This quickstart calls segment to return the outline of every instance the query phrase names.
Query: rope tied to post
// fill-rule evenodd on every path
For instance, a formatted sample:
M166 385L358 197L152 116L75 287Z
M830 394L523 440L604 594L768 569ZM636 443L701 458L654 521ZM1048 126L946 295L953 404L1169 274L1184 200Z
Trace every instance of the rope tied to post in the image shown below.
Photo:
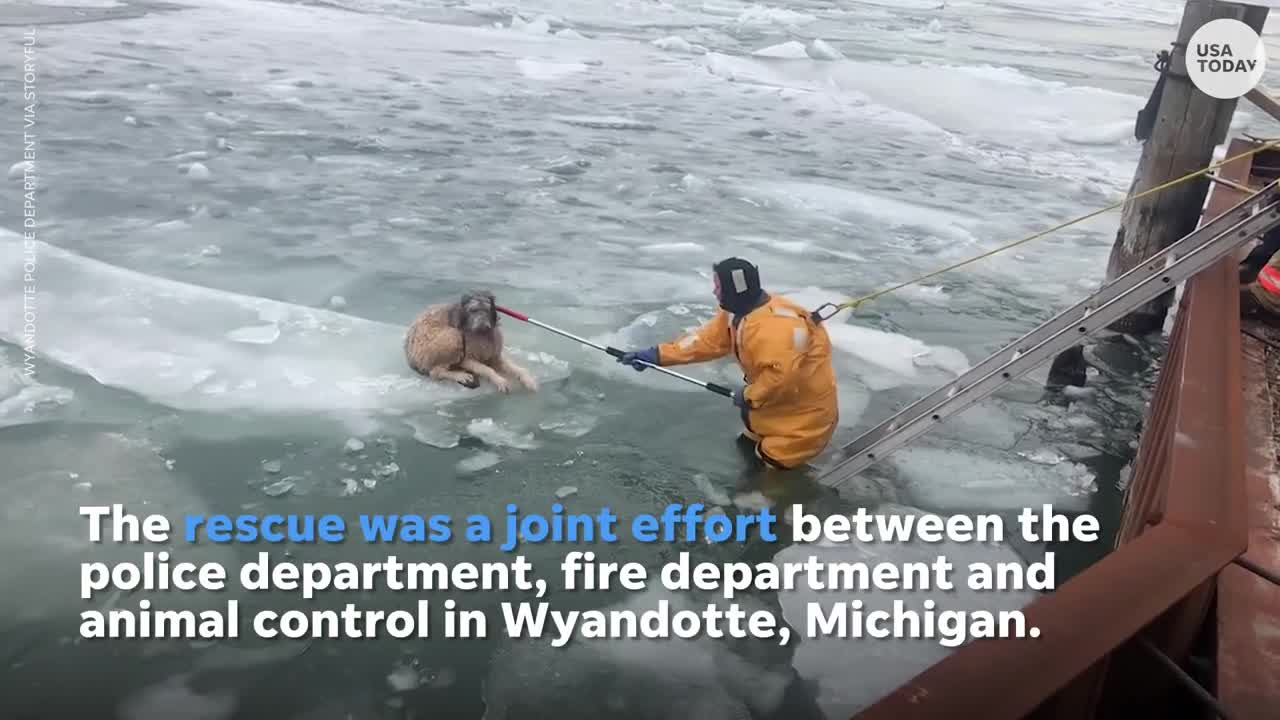
M990 257L1080 223L1135 201L1189 181L1212 172L1228 164L1280 146L1280 138L1209 165L1205 167L1138 193L1131 194L1110 205L1091 212L945 267L843 303L825 303L810 313L814 321L820 323L847 309L855 310L865 304L880 297ZM829 308L829 313L823 314Z
M1135 140L1144 141L1149 138L1154 127L1166 80L1169 74L1169 69L1172 59L1170 52L1166 50L1160 50L1157 54L1153 67L1157 72L1158 76L1146 105L1137 114L1134 132Z

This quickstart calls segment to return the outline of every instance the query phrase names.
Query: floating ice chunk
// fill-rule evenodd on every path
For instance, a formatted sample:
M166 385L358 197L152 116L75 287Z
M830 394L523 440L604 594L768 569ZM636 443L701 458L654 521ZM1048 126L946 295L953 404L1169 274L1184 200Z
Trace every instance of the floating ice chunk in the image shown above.
M365 443L358 439L353 437L348 439L344 445L344 452L348 454L353 454L358 453L365 449Z
M1062 462L1067 459L1061 454L1050 448L1041 448L1037 450L1029 452L1019 452L1018 454L1029 461L1037 464L1053 466Z
M25 161L19 161L11 165L6 176L10 179L22 178L26 173L34 173L35 169L35 162Z
M906 492L915 498L916 504L929 509L959 512L979 508L989 511L1017 511L1024 507L1037 507L1049 503L1063 512L1084 511L1088 506L1088 489L1092 477L1087 469L1065 460L1051 468L1030 462L1003 458L999 456L932 448L910 447L897 451L889 460L897 467Z
M587 434L594 428L596 420L591 417L579 415L567 416L569 417L551 419L540 422L538 426L541 430L553 432L562 436L574 438L581 437Z
M921 368L938 368L953 376L962 375L969 367L969 361L961 351L945 346L929 346L919 340L903 335L850 324L834 324L829 322L826 329L836 349L853 355L873 366L872 371L865 374L863 378L873 390L882 389L923 380ZM874 373L874 367L887 372Z
M348 477L341 480L343 487L342 496L348 496L358 494L360 490L360 484L353 478Z
M757 5L744 10L735 20L738 25L762 26L769 25L793 26L808 24L817 20L816 16L810 14L784 9Z
M1109 124L1088 126L1083 127L1073 124L1066 126L1060 133L1060 138L1065 142L1078 145L1101 146L1126 144L1132 138L1132 121L1118 121Z
M263 471L268 474L277 474L282 471L282 462L279 460L270 460L268 461L264 461L261 466Z
M540 16L531 21L527 21L517 15L512 17L511 25L511 29L534 35L545 35L549 33L551 24L546 16Z
M837 49L822 39L816 38L806 47L806 51L809 57L818 60L832 61L843 59L844 55Z
M690 174L685 174L680 181L680 186L687 192L700 192L708 189L711 185L710 181L700 177Z
M663 50L675 52L681 52L693 54L706 54L707 48L701 45L693 44L681 37L677 36L668 36L651 41L651 45Z
M901 297L909 297L913 301L919 301L938 306L945 305L949 303L949 297L944 288L939 286L917 285L912 285L897 291Z
M204 120L207 125L213 128L227 129L235 126L236 122L232 119L214 112L210 111L204 114Z
M694 485L705 497L708 503L719 506L725 506L733 504L732 498L724 490L713 485L709 479L705 474L699 473L693 476L692 480Z
M301 478L300 476L290 476L267 485L263 487L263 492L269 496L274 497L279 497L289 493L296 487L297 483Z
M601 129L628 130L653 130L657 127L649 122L618 116L560 116L559 120L568 124L577 126Z
M803 214L828 217L833 219L863 222L870 220L894 228L918 229L939 237L968 244L976 241L969 228L972 221L960 212L940 209L895 198L888 194L825 183L797 181L778 181L743 185L737 189L748 198Z
M1066 424L1070 427L1077 429L1090 429L1098 427L1098 422L1089 416L1082 414L1070 415L1066 420Z
M236 342L252 344L271 344L280 338L280 328L273 324L237 328L227 333L227 339Z
M758 236L739 236L737 239L750 244L777 250L790 254L802 254L812 252L815 248L811 243L803 240L787 240Z
M941 22L935 17L924 28L910 31L906 34L913 40L923 43L936 44L945 42L946 38L945 33L943 35Z
M565 28L553 34L557 37L573 40L585 40L585 37L571 28Z
M401 471L398 464L394 462L389 462L384 464L379 464L373 469L372 473L378 478L386 479L394 476Z
M102 385L133 392L153 402L184 410L299 415L316 413L341 417L363 412L376 420L412 411L433 410L451 401L467 400L494 392L488 385L472 390L423 378L405 366L402 347L404 327L313 308L175 282L112 266L39 242L34 250L41 259L43 304L58 311L41 316L41 342L44 359L93 378ZM271 323L279 329L279 338L268 347L228 339L228 333ZM568 376L568 365L546 355L528 356L529 368L545 386L549 362L558 378ZM0 312L0 339L21 346L23 336L22 315ZM12 231L0 230L0 255L22 256L24 242ZM0 297L21 296L21 273L0 274ZM207 392L208 387L223 388L223 392Z
M762 492L758 491L753 491L748 493L738 493L732 499L732 504L740 509L750 512L757 511L770 507L772 504Z
M553 62L527 58L516 61L517 67L524 76L533 80L548 81L561 79L587 70L587 65L579 62Z
M1067 385L1062 388L1062 392L1065 397L1072 399L1081 399L1090 397L1096 394L1096 389L1092 387L1071 385Z
M422 686L422 678L418 670L405 664L397 664L393 669L386 679L389 686L393 692L401 693L410 691Z
M935 436L959 440L967 444L974 444L1004 450L1012 447L1029 430L1030 420L1021 406L1011 407L997 401L987 401L973 405L950 417L933 431Z
M237 696L229 690L217 690L199 694L189 686L190 675L184 674L171 677L160 683L144 687L125 699L119 709L121 720L170 720L177 717L186 720L226 720L235 714L238 704Z
M66 388L29 381L20 386L8 388L13 394L0 398L0 428L31 423L46 419L49 412L71 403L75 398L74 392ZM5 394L4 380L0 377L0 394Z
M691 242L673 242L669 243L658 243L649 245L645 245L638 248L641 252L664 253L693 253L705 251L705 247L697 243Z
M335 295L329 299L328 304L330 308L341 311L347 307L347 301L343 296Z
M809 56L805 45L797 41L790 41L757 50L751 53L753 56L780 59L808 59Z
M406 229L420 227L427 223L423 219L416 217L393 217L386 220L389 226L399 229Z
M1072 443L1065 443L1058 446L1058 450L1065 456L1077 462L1094 459L1103 455L1103 452L1095 448L1084 445Z
M469 474L479 472L494 466L501 462L501 458L497 453L490 451L482 451L473 455L458 462L456 467L458 471L465 474Z
M510 447L518 449L533 449L539 446L531 433L521 434L495 422L492 418L484 418L471 421L467 427L467 433L489 445Z
M558 175L565 176L575 176L583 174L587 169L591 167L591 162L584 159L561 156L548 163L543 169L547 172Z
M556 490L555 494L558 499L563 499L578 493L578 488L571 486L562 486Z

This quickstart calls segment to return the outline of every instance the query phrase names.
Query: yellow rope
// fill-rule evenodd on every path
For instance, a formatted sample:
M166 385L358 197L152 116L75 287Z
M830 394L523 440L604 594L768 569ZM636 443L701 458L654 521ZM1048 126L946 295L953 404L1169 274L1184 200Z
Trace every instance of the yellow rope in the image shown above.
M1040 238L1123 206L1127 203L1151 195L1213 171L1225 165L1280 145L1280 140L1275 140L1211 165L1136 194L1130 195L1111 205L983 253L960 262L895 285L837 305L827 304L822 307L834 306L835 310L828 317L846 309L856 309L865 303L890 293L978 261Z

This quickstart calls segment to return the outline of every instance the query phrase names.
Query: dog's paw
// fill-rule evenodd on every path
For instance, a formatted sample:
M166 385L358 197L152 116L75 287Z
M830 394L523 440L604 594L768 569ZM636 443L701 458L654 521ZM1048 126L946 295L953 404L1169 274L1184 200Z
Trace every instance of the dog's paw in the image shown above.
M479 381L473 374L467 373L460 373L457 377L457 383L470 389L475 389L479 387Z
M521 382L528 391L535 393L538 391L539 387L535 378L528 374L521 375Z
M509 393L511 388L508 381L500 377L495 379L493 384L498 392L503 393Z

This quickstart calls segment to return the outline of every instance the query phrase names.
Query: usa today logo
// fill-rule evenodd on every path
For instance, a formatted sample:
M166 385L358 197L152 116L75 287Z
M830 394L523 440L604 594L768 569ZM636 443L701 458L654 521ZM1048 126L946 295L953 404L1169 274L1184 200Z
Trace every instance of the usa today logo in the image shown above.
M1205 94L1218 99L1240 98L1258 85L1266 69L1266 51L1259 34L1243 22L1232 19L1217 19L1203 25L1191 36L1186 53L1187 72L1194 85Z

